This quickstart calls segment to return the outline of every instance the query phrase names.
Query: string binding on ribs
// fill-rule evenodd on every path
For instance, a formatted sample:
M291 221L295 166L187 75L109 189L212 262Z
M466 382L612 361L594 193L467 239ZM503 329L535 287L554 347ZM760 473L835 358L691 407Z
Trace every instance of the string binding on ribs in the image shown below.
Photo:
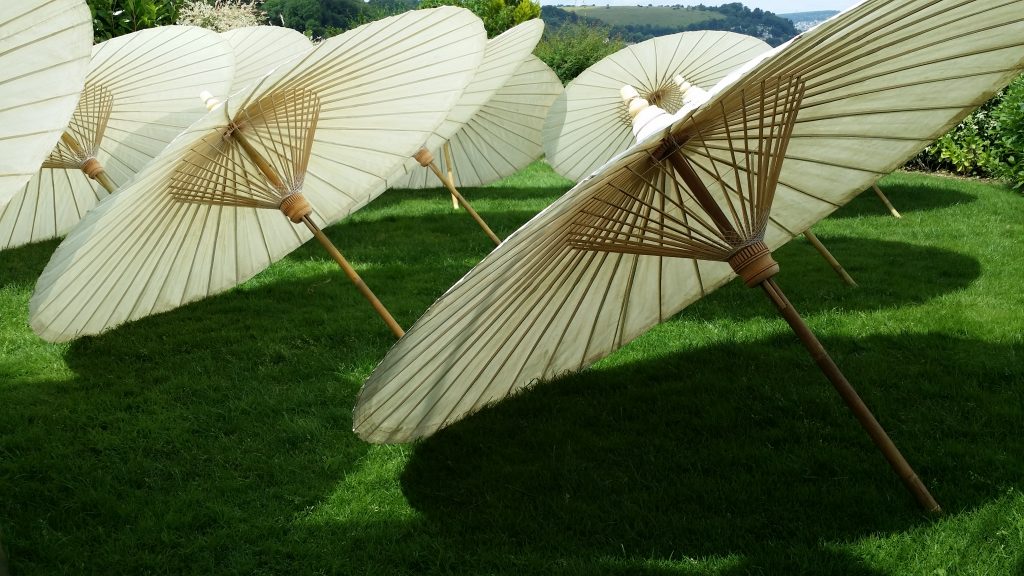
M82 169L92 178L104 170L95 159L101 144L114 105L114 97L110 90L99 84L90 83L85 86L74 114L64 134L42 165L43 168L71 169Z
M203 138L188 151L172 175L168 192L176 201L202 204L271 209L280 209L296 224L313 211L300 192L310 156L320 110L320 100L314 92L300 88L273 91L239 112L223 130Z
M678 121L661 145L642 153L647 156L619 173L598 190L567 226L566 243L577 249L720 261L728 261L740 252L763 241L782 164L804 92L804 83L797 77L781 77L762 80L755 87L726 92L718 101Z

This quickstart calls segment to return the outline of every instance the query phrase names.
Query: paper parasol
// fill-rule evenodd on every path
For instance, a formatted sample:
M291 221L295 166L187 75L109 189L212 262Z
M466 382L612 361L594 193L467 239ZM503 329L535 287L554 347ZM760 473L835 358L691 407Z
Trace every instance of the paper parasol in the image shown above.
M561 82L552 70L536 56L530 54L501 89L497 91L469 122L442 147L443 168L456 187L483 186L513 174L543 155L542 128L551 103L564 91ZM396 183L394 187L417 189L435 187L438 181L432 174L421 170L411 170L406 178Z
M523 63L529 58L543 31L543 20L533 19L519 24L488 41L481 64L465 92L444 122L426 142L420 152L403 166L406 177L396 173L394 187L427 187L427 182L435 178L448 188L453 197L453 208L461 204L496 245L500 243L499 239L459 192L454 183L438 167L434 160L451 141L466 130L468 124L474 120L496 93L504 87ZM467 157L467 161L483 160L474 153L473 157ZM450 149L445 149L446 156L451 156ZM501 142L491 142L496 146L501 146ZM481 117L480 122L488 121Z
M0 3L0 69L4 70L0 84L0 211L39 168L58 140L72 115L83 87L92 43L91 14L84 0L21 0Z
M571 82L562 98L556 101L546 121L544 142L548 161L556 171L566 177L577 181L634 143L630 119L621 104L619 93L624 84L634 87L641 98L671 113L678 113L682 108L695 106L707 99L707 90L729 73L769 50L771 46L758 39L730 32L701 31L680 33L656 38L625 48L590 67ZM811 244L848 285L857 284L818 238L808 229L804 233Z
M354 430L362 437L373 442L398 442L424 436L535 381L582 368L603 357L733 277L729 259L740 266L747 260L766 274L773 270L767 248L777 247L828 214L944 132L1018 74L1024 59L1024 2L906 1L869 0L780 47L715 91L706 105L676 123L670 137L658 134L606 165L516 232L437 301L387 355L365 384L354 413ZM933 506L915 490L923 504Z
M386 189L386 178L419 147L448 114L479 63L486 40L481 21L466 9L446 7L414 11L373 22L332 38L223 103L181 135L123 191L106 199L59 247L40 278L29 308L32 328L46 340L59 341L90 334L226 290L247 279L315 235L325 241L318 227L344 218Z
M229 30L220 33L230 44L235 57L235 72L231 91L237 91L258 79L289 59L297 56L312 49L314 45L304 34L290 28L275 26L252 26Z
M552 106L544 127L544 145L547 161L556 172L576 182L634 143L630 121L623 108L618 91L626 84L635 86L642 97L670 112L677 112L683 105L684 95L676 79L678 75L693 85L707 90L732 71L770 49L769 45L759 39L731 32L714 31L681 32L655 38L629 46L597 62L574 79Z
M65 234L79 222L84 214L120 185L125 183L163 150L170 141L207 112L196 94L204 89L225 97L229 89L234 69L234 60L229 44L216 33L199 27L183 26L163 26L116 37L94 46L84 89L77 108L59 143L33 178L0 212L0 249L57 237Z

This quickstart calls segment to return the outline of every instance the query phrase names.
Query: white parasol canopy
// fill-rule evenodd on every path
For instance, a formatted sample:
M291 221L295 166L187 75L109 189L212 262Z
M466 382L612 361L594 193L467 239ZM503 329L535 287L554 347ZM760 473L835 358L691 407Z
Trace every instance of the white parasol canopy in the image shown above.
M446 7L411 12L370 23L332 38L223 103L181 135L122 192L104 201L60 246L40 278L29 308L31 325L45 340L60 341L90 334L226 290L247 279L320 232L317 227L335 222L366 204L387 187L386 177L411 155L442 122L479 65L486 39L481 21L466 9ZM297 223L304 222L310 231L292 225L277 209Z
M230 44L235 57L235 72L232 84L232 92L241 89L253 82L288 60L312 49L314 45L305 35L293 29L277 26L252 26L229 30L220 33Z
M713 31L696 31L662 36L629 46L597 62L574 79L552 106L544 127L544 144L547 161L556 172L574 181L579 180L634 143L630 122L621 103L618 91L626 84L636 87L643 99L670 112L677 112L683 105L686 94L677 77L698 88L694 92L709 89L729 73L771 48L757 38L731 32Z
M415 155L396 174L393 178L398 186L410 187L411 182L423 181L424 185L430 177L428 172L432 172L441 183L448 188L452 196L453 209L462 205L496 246L501 241L457 189L453 181L449 141L467 125L498 90L503 87L518 68L530 55L541 35L544 25L541 19L532 19L519 24L488 41L483 60L472 81L446 120ZM448 161L447 177L434 161L434 157L443 151ZM403 172L409 176L403 178Z
M748 284L762 285L793 326L799 318L770 278L777 269L768 253L843 204L940 135L1012 79L1024 66L1024 1L915 0L897 3L868 0L758 59L716 87L704 105L677 118L668 118L649 138L612 161L521 228L439 299L392 349L365 384L354 413L354 429L362 438L376 442L400 442L422 437L536 381L583 368L626 343L743 271ZM827 354L816 358L825 371ZM917 479L901 474L909 486Z
M0 84L0 211L38 169L60 137L75 108L84 83L92 41L91 14L84 0L20 0L0 3L0 68L3 72Z
M94 46L84 89L76 111L59 144L24 188L0 210L0 249L62 236L78 223L84 214L120 185L125 183L163 150L170 141L207 112L196 94L204 89L224 97L229 90L234 68L234 60L229 44L216 33L199 27L183 26L163 26L116 37Z
M432 150L435 155L444 159L441 167L453 175L453 181L456 187L484 186L513 174L540 157L543 153L542 128L550 106L563 90L561 82L552 70L536 56L528 55L508 80L447 143L450 150L446 155L442 150ZM437 179L427 171L414 168L394 187L416 189L437 187Z

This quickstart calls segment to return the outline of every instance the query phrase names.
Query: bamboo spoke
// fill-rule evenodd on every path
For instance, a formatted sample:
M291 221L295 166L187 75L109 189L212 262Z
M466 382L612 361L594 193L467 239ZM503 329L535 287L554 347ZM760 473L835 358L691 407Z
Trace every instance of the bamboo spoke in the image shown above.
M169 195L178 202L270 209L280 209L294 222L302 221L378 314L396 337L401 338L405 332L336 247L310 218L312 210L299 193L310 155L320 109L319 99L311 92L303 90L276 91L243 110L223 133L213 134L202 141L186 155L173 175L169 187Z
M847 284L856 288L857 284L853 278L849 275L845 269L817 237L810 229L804 231L804 235L811 244L817 251L830 265L839 277Z
M889 210L893 217L900 219L901 215L892 204L887 197L876 184L872 184L872 188L876 194L883 203Z

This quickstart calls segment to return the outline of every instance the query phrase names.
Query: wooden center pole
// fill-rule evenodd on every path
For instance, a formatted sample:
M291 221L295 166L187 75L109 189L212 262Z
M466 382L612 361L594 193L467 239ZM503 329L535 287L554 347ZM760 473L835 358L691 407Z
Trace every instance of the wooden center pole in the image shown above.
M313 234L363 296L369 301L371 305L396 337L400 338L404 335L404 331L398 324L390 313L365 283L347 260L313 221L309 217L308 212L301 216L301 220ZM232 135L248 156L275 188L285 190L285 184L273 168L259 153L239 130L235 130Z
M924 509L933 513L941 513L941 508L932 496L906 460L831 358L827 352L777 285L773 277L759 283L768 297L772 301L823 372L903 482Z
M302 221L341 268L355 286L371 305L396 337L400 338L404 335L404 331L386 308L365 283L347 260L312 220L307 216L303 216Z
M927 511L938 513L941 509L848 381L774 281L778 266L770 256L770 252L762 242L759 247L751 244L737 251L730 263L750 287L760 285L804 345L820 368L833 385L909 490ZM668 153L667 158L683 179L696 200L712 219L725 237L736 236L737 232L699 177L678 150Z
M116 191L117 185L109 177L100 163L95 158L91 157L83 163L81 168L90 178L95 180L101 184L107 192L111 194ZM81 157L85 156L83 149L75 139L65 131L60 138L77 157Z
M432 153L424 147L419 150L413 157L421 166L429 168L442 183L447 187L453 198L465 208L470 215L478 224L495 245L499 245L501 241L493 232L486 223L459 192L454 185L454 181L450 178L445 178L441 171L434 161Z
M437 177L448 189L456 203L462 205L470 216L474 219L496 246L500 244L501 240L489 227L486 223L458 191L453 184L451 180L446 179L435 163L431 162L429 167Z
M809 228L804 234L805 237L818 252L830 265L841 279L847 284L856 288L857 284L853 279L831 253Z
M443 145L443 151L447 172L448 181L451 182L451 187L454 188L454 182L452 158L449 143L446 141ZM451 199L453 209L457 210L459 207L459 199L453 194Z
M880 189L877 185L873 183L872 187L876 194L883 203L889 210L892 215L897 219L901 219L901 215L895 208L884 193Z

